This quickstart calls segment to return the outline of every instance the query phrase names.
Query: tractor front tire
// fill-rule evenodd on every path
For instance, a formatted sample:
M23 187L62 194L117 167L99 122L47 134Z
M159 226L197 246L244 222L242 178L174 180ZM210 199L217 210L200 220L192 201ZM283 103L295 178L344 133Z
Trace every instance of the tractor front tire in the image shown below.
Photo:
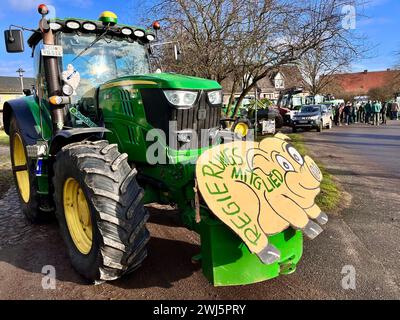
M148 218L148 214L142 203L143 191L139 186L135 178L136 170L131 168L127 161L127 155L118 153L117 145L110 145L107 141L85 142L70 143L57 153L54 168L53 184L55 189L56 215L59 222L61 233L66 245L73 267L84 277L90 281L107 281L116 279L138 268L147 255L146 246L150 236L145 224Z
M29 221L33 223L42 223L54 220L54 210L46 197L41 198L38 192L37 179L35 174L36 166L36 161L27 157L26 143L24 140L23 135L14 116L12 116L10 123L10 151L12 168L17 191L20 201L22 212Z

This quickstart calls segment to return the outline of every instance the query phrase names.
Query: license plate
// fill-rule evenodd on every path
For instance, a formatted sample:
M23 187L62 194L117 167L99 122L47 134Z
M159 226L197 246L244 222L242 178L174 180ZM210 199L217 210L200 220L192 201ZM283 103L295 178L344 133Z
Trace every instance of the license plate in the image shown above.
M301 120L298 122L304 124L307 123L309 122L306 120Z
M62 57L63 55L63 50L62 46L52 45L43 45L43 47L41 51L42 55L42 56L57 57Z

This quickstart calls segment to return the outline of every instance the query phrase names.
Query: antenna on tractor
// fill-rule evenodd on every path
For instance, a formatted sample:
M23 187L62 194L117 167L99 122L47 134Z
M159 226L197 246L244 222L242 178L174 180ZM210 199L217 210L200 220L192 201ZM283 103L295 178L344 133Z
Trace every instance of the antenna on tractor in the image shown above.
M38 13L42 15L42 19L40 20L39 27L42 32L47 33L50 29L49 23L48 22L46 18L45 18L49 11L48 7L44 4L40 4L38 7Z
M43 17L49 13L49 11L48 7L44 4L40 4L38 7L38 11L40 15L41 13L42 17Z
M162 29L161 28L160 22L158 21L154 21L152 24L153 30L155 30L156 36L157 39L158 37L158 30Z

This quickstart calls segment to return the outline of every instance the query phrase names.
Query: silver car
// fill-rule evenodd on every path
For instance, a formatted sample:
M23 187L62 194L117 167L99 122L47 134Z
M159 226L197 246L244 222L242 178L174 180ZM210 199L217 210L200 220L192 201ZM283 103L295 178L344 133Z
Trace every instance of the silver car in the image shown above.
M292 121L292 128L293 132L297 132L297 129L309 129L307 130L316 129L319 133L324 128L332 129L332 124L333 116L331 108L327 106L322 104L316 105L308 105L302 106L300 110L293 116Z

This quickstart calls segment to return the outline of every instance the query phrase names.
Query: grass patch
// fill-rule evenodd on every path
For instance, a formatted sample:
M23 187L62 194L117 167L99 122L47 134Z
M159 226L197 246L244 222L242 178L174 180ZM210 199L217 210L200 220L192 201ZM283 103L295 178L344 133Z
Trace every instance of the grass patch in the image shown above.
M8 145L9 143L9 138L7 134L2 130L0 130L0 145Z
M323 175L323 179L321 183L321 190L320 194L316 198L316 204L320 207L322 211L329 212L336 208L339 203L340 199L340 192L338 186L335 182L332 175L328 172L324 166L318 159L313 159L319 167ZM287 134L292 140L291 142L295 147L302 155L309 154L308 150L304 143L304 137L299 134Z

